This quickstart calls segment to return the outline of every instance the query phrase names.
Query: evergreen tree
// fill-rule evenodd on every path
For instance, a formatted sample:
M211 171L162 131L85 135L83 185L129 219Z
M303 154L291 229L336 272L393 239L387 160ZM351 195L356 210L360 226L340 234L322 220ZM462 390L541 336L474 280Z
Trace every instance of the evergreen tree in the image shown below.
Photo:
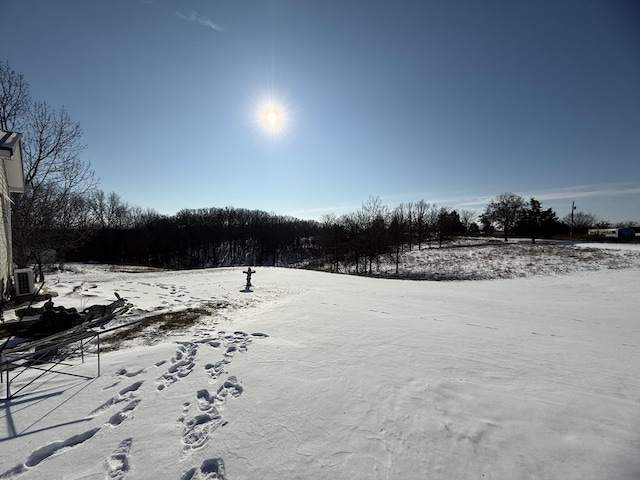
M548 238L562 231L562 225L559 221L555 212L550 208L543 210L541 202L532 197L527 205L522 209L520 217L518 220L515 231L519 234L529 236L534 244L537 238Z

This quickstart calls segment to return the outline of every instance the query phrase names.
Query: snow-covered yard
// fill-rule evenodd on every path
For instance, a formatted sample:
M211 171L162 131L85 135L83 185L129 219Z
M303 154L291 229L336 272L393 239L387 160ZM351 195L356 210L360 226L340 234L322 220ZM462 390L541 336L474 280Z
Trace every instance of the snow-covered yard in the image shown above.
M474 281L426 282L361 277L277 268L256 268L253 293L244 291L243 268L169 272L78 265L48 277L48 287L58 293L55 304L78 308L112 300L116 291L134 305L131 315L161 309L167 312L193 308L205 315L177 330L155 331L153 325L101 356L101 376L93 379L48 374L28 388L24 395L3 403L0 436L0 478L58 479L396 479L640 479L640 323L639 310L640 250L541 247L535 257L526 245L493 250L494 264L472 247L408 254L403 260L407 272L459 271L466 278L513 277ZM88 355L57 368L74 374L96 376L97 356ZM14 391L39 371L17 377L10 386ZM105 346L117 344L101 338Z

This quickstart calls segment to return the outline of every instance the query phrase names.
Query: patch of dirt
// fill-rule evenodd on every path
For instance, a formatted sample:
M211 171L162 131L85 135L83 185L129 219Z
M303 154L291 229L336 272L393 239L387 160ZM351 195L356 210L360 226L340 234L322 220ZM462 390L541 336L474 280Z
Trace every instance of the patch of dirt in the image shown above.
M120 349L128 343L136 341L146 345L153 345L158 343L168 336L181 332L185 332L208 319L219 314L220 310L232 307L227 301L218 301L205 304L201 306L174 312L164 312L157 315L151 316L131 325L118 330L100 339L100 350L106 352Z

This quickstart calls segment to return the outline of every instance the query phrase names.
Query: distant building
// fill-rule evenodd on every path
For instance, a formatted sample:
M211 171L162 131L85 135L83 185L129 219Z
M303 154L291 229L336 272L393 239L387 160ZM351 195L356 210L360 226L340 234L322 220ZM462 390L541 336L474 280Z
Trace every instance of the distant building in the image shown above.
M11 283L13 258L12 252L11 219L11 193L24 193L25 185L23 167L21 133L0 131L0 219L1 223L0 232L0 299L4 301L6 292Z
M635 232L634 228L628 227L623 228L617 228L595 229L588 229L588 235L590 236L620 239L631 239L635 238Z

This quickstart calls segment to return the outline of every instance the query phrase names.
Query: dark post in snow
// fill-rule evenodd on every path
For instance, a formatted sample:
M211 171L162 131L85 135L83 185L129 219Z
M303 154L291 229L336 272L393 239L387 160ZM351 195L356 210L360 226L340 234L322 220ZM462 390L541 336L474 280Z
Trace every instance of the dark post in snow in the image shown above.
M246 287L247 291L252 285L251 284L251 277L252 273L255 273L255 270L252 270L251 267L248 267L246 271L242 271L247 275L246 283Z
M576 207L574 202L572 201L571 219L570 234L570 238L572 238L573 229L574 225L574 210L578 207Z

